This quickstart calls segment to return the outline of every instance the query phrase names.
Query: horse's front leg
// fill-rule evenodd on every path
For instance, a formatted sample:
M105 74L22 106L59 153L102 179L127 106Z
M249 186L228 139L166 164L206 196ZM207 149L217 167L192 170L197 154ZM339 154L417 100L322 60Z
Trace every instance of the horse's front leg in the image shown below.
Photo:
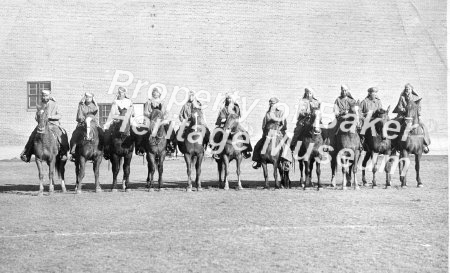
M60 165L55 167L59 170L61 181L61 188L63 193L64 193L68 190L66 190L65 181L65 168L66 162L65 160L61 160L59 163L59 164Z
M111 157L111 161L113 177L112 190L112 192L117 192L117 177L120 170L120 157L114 154Z
M79 169L77 177L77 182L76 193L79 194L82 192L82 181L85 175L85 170L86 160L84 157L80 156L77 159L77 160L79 167L78 167Z
M400 160L399 164L400 168L399 167L400 175L401 187L404 188L408 187L407 186L407 173L409 166L406 165L406 161L401 159L406 158L404 159L409 160L409 155L407 151L405 150L404 150L400 152Z
M391 186L391 173L393 165L391 161L389 159L389 155L384 155L384 159L386 163L385 167L386 179L386 189L389 189Z
M155 156L154 154L148 152L147 155L148 174L147 181L147 187L149 191L151 191L153 186L153 182L155 170L156 169L155 166L156 163Z
M373 174L372 187L373 188L377 187L376 174L379 168L377 167L379 167L377 163L378 163L378 154L374 152L372 152L372 170Z
M236 159L236 172L238 180L238 184L237 188L238 190L242 190L243 188L241 182L240 173L241 175L241 170L240 168L243 157L242 154L239 154Z
M273 174L275 182L275 185L276 189L280 189L281 187L281 182L278 178L278 167L280 163L278 159L275 163L274 161L273 168Z
M123 168L124 176L123 174L122 188L124 191L129 192L130 190L128 186L129 182L130 170L131 161L133 153L133 151L126 156L124 158Z
M223 164L223 160L221 159L217 161L216 160L217 164L219 177L219 186L218 184L219 190L222 186L222 176Z
M331 155L331 165L330 163L332 176L331 181L331 185L332 187L336 187L336 177L337 164L337 160L335 156L333 155Z
M304 165L305 173L305 181L306 187L313 187L312 178L311 171L312 173L312 168L310 168L310 162L308 161L303 161Z
M300 185L304 190L305 188L305 181L303 175L303 162L301 159L299 162L300 179Z
M321 166L320 162L316 162L316 173L318 181L318 185L317 188L319 191L322 187L320 178L321 174Z
M158 185L159 189L161 189L163 184L163 167L166 154L166 152L164 151L160 154L159 158L158 167Z
M196 170L196 181L197 191L202 191L201 182L201 167L204 155L203 153L199 155L198 154L197 159L195 164Z
M192 190L191 172L192 167L191 164L192 158L191 160L191 155L187 153L185 153L184 156L186 164L187 169L188 183L186 190L189 192L193 191Z
M102 192L102 191L99 179L100 165L102 161L102 156L100 155L96 157L93 163L93 168L95 179L95 192L98 193Z
M355 190L359 190L360 189L357 179L358 164L360 157L360 150L358 149L356 149L354 159L352 164L350 167L352 171L350 174L353 173L353 185Z
M49 193L52 194L54 193L54 175L56 162L56 158L53 159L53 160L49 162Z
M38 170L39 183L39 187L38 196L42 196L44 191L43 180L44 180L43 169L42 161L40 161L36 156L36 163Z
M416 175L417 187L423 187L423 185L421 181L420 174L420 162L422 155L423 154L416 154L415 157L415 165Z
M365 186L367 185L367 181L365 175L366 173L367 163L371 156L371 153L367 152L364 154L364 158L362 164L362 178L363 186Z
M224 190L229 190L228 171L229 173L229 159L228 155L224 154L223 153L222 157L224 169Z
M265 182L265 187L263 188L267 189L271 189L270 188L268 177L268 173L267 164L266 162L262 162L261 164L263 169L263 171Z

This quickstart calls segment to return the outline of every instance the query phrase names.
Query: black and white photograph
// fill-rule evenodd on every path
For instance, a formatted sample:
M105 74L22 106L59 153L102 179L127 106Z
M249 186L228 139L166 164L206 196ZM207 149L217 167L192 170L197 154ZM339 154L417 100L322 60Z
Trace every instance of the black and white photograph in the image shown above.
M220 1L122 0L5 0L0 3L0 209L0 272L436 272L449 272L449 109L447 85L447 0L304 0L224 0Z

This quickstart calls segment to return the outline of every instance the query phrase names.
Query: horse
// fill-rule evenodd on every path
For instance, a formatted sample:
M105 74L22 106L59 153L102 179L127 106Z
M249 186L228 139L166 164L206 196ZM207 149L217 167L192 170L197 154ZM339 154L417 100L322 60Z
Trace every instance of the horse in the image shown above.
M350 103L350 109L348 114L344 116L342 121L338 124L335 147L336 149L333 153L332 157L337 157L342 165L343 180L342 185L343 190L347 189L347 183L351 186L352 182L355 189L359 189L356 176L357 170L357 163L360 156L360 151L362 147L359 135L356 129L360 122L359 111L359 101ZM344 125L350 125L350 127L346 126ZM353 173L353 180L352 177L352 171ZM352 159L353 163L350 162Z
M230 164L229 164L232 160L236 160L236 172L238 179L238 183L237 190L242 190L243 189L240 176L241 172L241 164L244 157L242 153L246 148L242 141L250 142L250 138L246 131L240 126L239 119L239 115L232 113L227 118L223 127L224 133L221 137L222 137L222 142L224 137L227 137L227 139L223 145L221 144L220 148L223 150L218 152L218 159L216 159L217 164L218 168L219 178L219 188L222 188L222 170L224 173L224 183L223 188L226 190L229 190L229 186L228 175Z
M128 109L123 109L119 109L120 114L120 118L115 120L111 125L110 129L110 140L105 144L109 146L111 164L112 164L113 181L112 188L112 192L117 192L117 177L120 170L120 166L123 158L123 172L122 189L125 191L129 191L128 184L129 184L130 166L133 154L135 143L135 137L132 130L129 128L130 124L130 118L127 111L132 111L132 108ZM123 123L128 121L127 128L124 132L119 131Z
M76 193L79 194L81 193L82 181L85 175L85 168L87 161L93 161L93 168L95 179L95 192L102 192L99 180L99 170L103 155L103 146L102 148L103 140L103 130L99 127L97 125L96 121L92 117L88 116L85 120L82 125L83 133L83 138L77 145L75 149L75 153Z
M46 107L45 107L38 110L36 117L38 122L38 126L36 136L33 145L35 155L35 159L39 174L39 183L40 181L38 196L42 196L44 191L43 180L44 177L43 172L43 161L46 162L49 167L49 192L51 195L54 191L54 174L55 170L59 178L61 178L61 184L62 192L66 192L64 177L65 173L65 166L67 159L63 159L58 155L60 147L56 136L50 127L48 120L48 112Z
M302 124L298 124L297 126L303 126L303 132L299 139L301 140L301 145L298 150L300 175L300 184L304 190L306 186L313 187L312 181L312 171L314 166L314 162L316 162L316 172L318 180L317 187L318 190L322 188L320 180L321 170L321 165L320 161L322 158L319 149L323 146L324 142L322 135L320 124L321 116L319 110L314 110L311 114L307 115L305 119ZM305 171L306 182L303 178L303 168ZM313 146L310 148L311 144Z
M159 173L158 182L158 189L161 189L163 181L163 167L167 150L172 151L173 149L172 138L167 138L167 134L169 130L169 124L162 124L164 117L163 112L158 109L153 109L150 116L150 125L148 134L143 135L144 139L143 147L146 153L146 157L148 169L147 184L147 188L151 191L153 182L154 174L157 168ZM173 131L171 135L174 135ZM138 135L137 138L141 138Z
M278 189L282 188L285 186L289 187L289 182L285 185L282 186L278 178L278 170L284 181L291 181L286 176L287 171L282 161L282 153L285 152L283 147L286 141L286 139L281 132L281 125L276 121L270 121L267 125L268 133L259 141L265 141L263 151L265 146L266 148L264 153L261 151L255 151L257 152L261 152L260 159L261 164L263 171L265 182L264 189L270 189L270 186L268 178L268 170L267 165L271 163L274 167L274 171L273 174L275 182L275 187ZM272 153L272 150L274 144L279 148Z
M415 164L417 187L423 187L423 185L420 176L420 162L424 149L423 140L424 136L424 132L420 125L419 116L420 100L414 101L410 100L406 107L406 116L400 130L400 134L393 141L395 149L399 151L400 155L399 167L401 186L402 188L406 188L407 181L406 177L408 168L407 164L409 164L409 154L415 154ZM405 141L402 139L406 137Z
M207 127L203 122L203 114L201 110L193 107L191 115L185 128L180 128L177 133L176 142L177 146L181 153L183 153L187 168L188 184L186 190L191 193L192 189L192 182L191 178L192 168L192 164L195 164L196 174L195 182L196 182L197 191L201 191L201 167L204 156L204 152L209 142L209 131Z
M372 188L377 187L376 177L376 173L378 169L377 163L379 155L384 155L384 161L392 154L392 144L391 140L387 135L387 131L383 130L389 120L389 115L390 106L385 110L380 108L374 112L371 120L380 119L374 125L375 130L375 134L372 134L372 130L368 127L365 133L365 140L363 144L366 151L362 164L362 178L363 186L366 186L367 183L365 175L367 163L370 158L372 159L373 173ZM390 162L385 162L386 182L386 187L389 188L391 180L390 169Z

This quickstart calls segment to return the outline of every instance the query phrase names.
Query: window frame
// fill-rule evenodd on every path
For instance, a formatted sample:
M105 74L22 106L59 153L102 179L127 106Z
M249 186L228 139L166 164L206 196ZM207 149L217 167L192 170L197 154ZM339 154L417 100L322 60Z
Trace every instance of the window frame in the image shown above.
M29 111L35 111L37 108L41 99L41 91L45 89L47 89L44 85L48 84L48 88L51 92L51 81L27 81L27 108L25 108ZM35 94L31 94L31 87L34 83L35 85ZM35 105L31 107L31 101L32 97L35 101Z
M103 126L106 122L110 113L112 105L112 103L97 103L99 110L99 116L98 114L99 120L99 125L103 127ZM108 110L105 116L103 116L103 113L104 109L101 107L109 107L109 112ZM104 118L104 122L103 120Z

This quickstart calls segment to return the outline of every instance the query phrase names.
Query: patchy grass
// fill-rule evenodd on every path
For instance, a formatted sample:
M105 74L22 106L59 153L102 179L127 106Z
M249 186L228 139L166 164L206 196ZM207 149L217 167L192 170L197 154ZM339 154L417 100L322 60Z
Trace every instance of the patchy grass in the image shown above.
M185 193L186 184L185 162L181 160L165 161L165 189L147 193L145 186L147 171L140 158L135 158L131 170L131 192L110 193L108 189L112 179L106 163L102 165L101 178L104 193L95 194L91 167L85 178L84 194L74 195L74 163L68 163L66 181L69 191L66 195L58 192L50 196L39 197L33 196L38 189L36 165L19 162L0 162L1 177L0 182L0 272L46 271L104 271L123 272L146 271L235 271L360 272L390 271L399 272L448 272L448 168L446 156L427 156L422 159L421 175L425 188L415 188L413 165L408 175L409 189L399 189L398 173L394 176L393 189L384 190L384 174L378 174L380 187L345 191L328 188L318 192L312 189L302 190L298 187L298 170L290 175L295 187L290 190L262 190L263 182L262 170L252 170L248 160L243 165L242 178L245 191L225 191L217 188L217 173L215 163L208 158L203 165L204 192ZM329 185L330 175L329 166L324 166L322 173L323 182ZM235 167L232 163L231 186L236 186Z

